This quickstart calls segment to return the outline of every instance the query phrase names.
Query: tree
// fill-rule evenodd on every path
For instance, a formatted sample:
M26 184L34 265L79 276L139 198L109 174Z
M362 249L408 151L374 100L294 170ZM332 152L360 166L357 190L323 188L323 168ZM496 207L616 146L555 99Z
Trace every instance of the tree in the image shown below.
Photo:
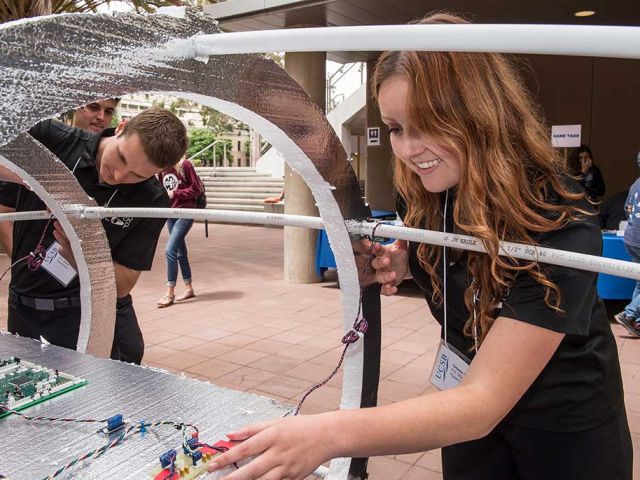
M218 111L210 107L202 105L200 108L200 114L202 118L202 122L210 131L218 132L222 131L222 126L226 121L226 116Z
M4 0L0 2L0 23L13 20L50 14L71 13L83 13L96 12L99 6L111 4L111 0ZM201 7L206 4L215 3L219 2L216 0L129 0L128 2L136 12L154 12L158 7L165 6L182 6L180 5Z
M170 103L169 109L173 114L178 114L178 110L185 111L195 107L195 103L187 99L181 98L177 98Z
M202 123L210 130L217 134L224 133L229 133L236 130L245 131L249 131L249 127L245 124L214 109L205 105L201 105L200 110L200 114L202 118Z
M189 158L197 153L216 140L214 133L207 129L194 129L189 132L189 147L187 151L187 157ZM197 157L205 161L212 161L212 154L210 149Z
M215 150L216 166L222 166L225 155L225 151L228 156L231 151L232 145L230 140L217 138L214 132L205 128L194 129L189 132L190 145L187 151L187 157L189 158L204 149L215 141L220 140L214 146ZM209 148L200 154L196 159L200 159L202 165L213 165L213 151Z

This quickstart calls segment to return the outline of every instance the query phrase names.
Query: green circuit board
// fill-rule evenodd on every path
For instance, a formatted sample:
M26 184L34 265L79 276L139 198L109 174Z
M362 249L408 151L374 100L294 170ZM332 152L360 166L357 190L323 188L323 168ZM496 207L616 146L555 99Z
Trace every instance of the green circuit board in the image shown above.
M86 380L23 360L15 357L0 358L0 418L10 414L6 410L21 410L42 402L86 384Z

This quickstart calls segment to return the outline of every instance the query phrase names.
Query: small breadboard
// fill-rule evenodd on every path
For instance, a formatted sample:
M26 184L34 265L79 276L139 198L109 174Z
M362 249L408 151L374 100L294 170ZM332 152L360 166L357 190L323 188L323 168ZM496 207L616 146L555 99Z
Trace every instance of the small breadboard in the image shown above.
M15 357L8 358L0 358L0 418L11 414L6 410L22 410L87 384L86 380L23 360Z

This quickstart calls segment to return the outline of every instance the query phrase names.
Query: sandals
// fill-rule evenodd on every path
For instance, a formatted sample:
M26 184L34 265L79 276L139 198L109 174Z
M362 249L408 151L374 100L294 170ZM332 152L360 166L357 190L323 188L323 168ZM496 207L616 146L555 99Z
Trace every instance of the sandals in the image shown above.
M168 307L172 305L176 302L183 301L187 300L196 296L193 289L187 289L181 294L177 297L174 295L167 295L163 296L157 303L157 308L164 308Z
M175 295L164 295L157 303L157 308L165 308L170 306L174 303L175 299Z
M187 299L193 298L196 296L193 289L187 289L181 294L177 297L175 299L176 302L188 300Z

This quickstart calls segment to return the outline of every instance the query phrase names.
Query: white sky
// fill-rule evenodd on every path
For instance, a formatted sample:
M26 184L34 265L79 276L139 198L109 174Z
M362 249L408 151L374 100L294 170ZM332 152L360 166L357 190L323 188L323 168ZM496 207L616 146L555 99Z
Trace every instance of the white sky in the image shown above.
M348 73L343 76L336 84L336 96L342 95L346 98L359 88L362 83L366 81L366 65L361 65L364 69L361 77L359 66L356 64L350 69ZM330 61L327 61L327 76L330 76L344 65L342 64ZM341 75L336 75L335 78L336 79Z

